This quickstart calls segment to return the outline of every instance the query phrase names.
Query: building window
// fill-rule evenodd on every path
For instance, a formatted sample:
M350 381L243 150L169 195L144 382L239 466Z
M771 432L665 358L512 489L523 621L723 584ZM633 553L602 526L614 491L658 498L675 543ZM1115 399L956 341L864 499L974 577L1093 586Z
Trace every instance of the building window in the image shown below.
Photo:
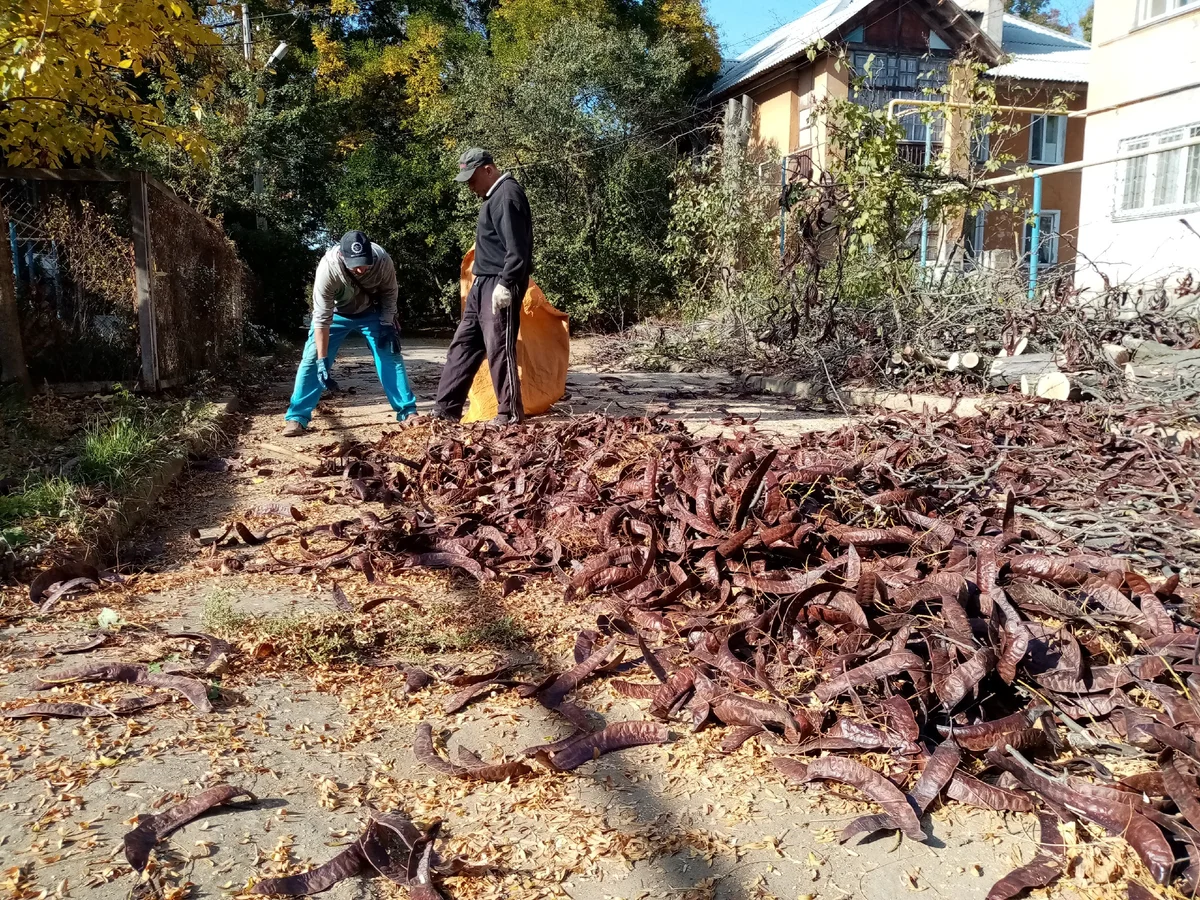
M1040 215L1038 247L1038 260L1039 266L1048 266L1058 264L1058 254L1060 212L1055 210L1043 210ZM1024 259L1028 264L1033 228L1032 223L1026 222L1023 244Z
M972 217L969 213L964 220L964 250L968 260L978 260L982 255L984 251L985 219L985 210L980 209Z
M942 99L949 81L949 60L941 57L854 51L851 60L856 79L851 88L851 98L854 102L872 109L883 109L891 99L907 99L937 101ZM898 119L905 132L904 141L924 143L927 126L920 107L900 106ZM942 141L943 124L940 113L933 116L931 141L938 144Z
M1128 218L1175 214L1200 207L1200 145L1141 156L1119 162L1115 218ZM1120 141L1120 153L1151 149L1200 137L1200 123Z
M991 117L986 115L977 120L972 128L971 141L971 160L978 165L984 165L990 157L990 135Z
M1138 24L1146 24L1168 16L1177 11L1190 6L1195 6L1200 0L1140 0L1138 7Z
M1031 120L1029 162L1036 164L1056 165L1063 163L1066 131L1066 116L1034 114Z

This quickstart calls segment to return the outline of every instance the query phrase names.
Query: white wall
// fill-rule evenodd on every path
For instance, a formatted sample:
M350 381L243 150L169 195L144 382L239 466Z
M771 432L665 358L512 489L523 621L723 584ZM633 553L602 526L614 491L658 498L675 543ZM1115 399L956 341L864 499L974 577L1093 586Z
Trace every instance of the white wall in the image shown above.
M1200 122L1200 86L1157 99L1138 101L1139 97L1200 83L1200 5L1190 6L1182 14L1142 27L1136 27L1136 0L1109 0L1097 4L1088 104L1092 109L1135 101L1118 109L1088 116L1084 159L1102 159L1120 153L1120 140ZM1200 209L1176 210L1166 215L1146 215L1132 220L1116 221L1119 164L1107 164L1083 169L1077 267L1077 285L1088 290L1103 288L1103 272L1112 284L1151 287L1167 278L1169 288L1188 270L1200 270ZM1200 304L1195 297L1186 299L1200 310Z

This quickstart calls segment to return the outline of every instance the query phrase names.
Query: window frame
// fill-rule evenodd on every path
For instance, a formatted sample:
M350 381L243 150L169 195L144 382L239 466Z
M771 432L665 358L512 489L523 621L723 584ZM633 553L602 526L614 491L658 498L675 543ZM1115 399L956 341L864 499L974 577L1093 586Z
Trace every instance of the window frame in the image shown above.
M985 252L984 246L986 239L986 208L979 208L972 219L965 216L964 225L969 224L970 237L966 241L966 259L973 265L978 265L982 259Z
M1060 234L1061 224L1061 211L1044 209L1039 213L1042 218L1050 217L1052 221L1052 230L1040 229L1039 234L1039 247L1050 246L1049 261L1043 261L1039 252L1038 268L1058 266L1059 262ZM1032 223L1026 222L1022 239L1022 259L1026 267L1030 265L1031 253Z
M1155 14L1150 11L1153 0L1139 0L1136 9L1136 18L1135 27L1141 27L1151 25L1190 10L1200 9L1200 0L1166 0L1168 8L1164 12Z
M1032 165L1059 165L1064 162L1067 125L1068 120L1066 115L1034 113L1030 116L1028 162ZM1043 122L1051 119L1058 120L1058 142L1053 145L1056 149L1055 158L1049 160L1043 156L1047 145L1045 138L1045 124L1042 125L1041 133L1042 137L1038 155L1034 151L1034 139L1039 119Z
M1128 221L1178 215L1200 210L1200 145L1163 152L1157 152L1119 162L1116 167L1112 212L1112 221ZM1123 153L1200 136L1200 121L1121 139L1118 144L1118 152ZM1127 206L1130 178L1135 171L1143 181L1140 187L1139 206ZM1167 202L1158 202L1163 196L1163 189L1159 179L1169 173L1174 165L1172 199ZM1188 200L1189 183L1193 189L1193 198Z
M991 156L991 118L990 114L984 116L972 127L970 143L970 155L972 163L979 166L985 166Z
M883 49L874 50L864 46L850 51L850 68L853 75L865 79L860 89L851 86L849 97L852 102L874 109L884 108L890 99L936 99L938 94L934 88L949 86L951 58L928 51L924 53ZM924 143L927 128L932 127L931 143L940 145L944 140L944 117L939 113L932 116L932 121L927 124L923 116L914 113L900 117L899 121L905 133L902 143ZM871 59L870 73L865 70L867 59Z

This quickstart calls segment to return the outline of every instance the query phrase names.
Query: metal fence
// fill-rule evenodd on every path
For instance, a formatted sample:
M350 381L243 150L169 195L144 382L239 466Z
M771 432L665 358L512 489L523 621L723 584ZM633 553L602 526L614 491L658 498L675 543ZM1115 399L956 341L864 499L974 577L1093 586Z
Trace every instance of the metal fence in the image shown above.
M238 357L255 281L220 227L190 207L154 177L138 171L44 170L0 170L0 212L7 217L17 305L26 360L33 382L89 389L120 381L151 392L183 383L201 370L214 370Z

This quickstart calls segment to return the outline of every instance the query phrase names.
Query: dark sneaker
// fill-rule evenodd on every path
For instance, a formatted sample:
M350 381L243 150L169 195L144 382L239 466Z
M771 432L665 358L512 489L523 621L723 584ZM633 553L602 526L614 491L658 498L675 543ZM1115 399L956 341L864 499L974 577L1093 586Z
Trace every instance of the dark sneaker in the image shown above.
M493 426L500 427L523 424L524 418L508 414L501 414L490 420L489 424Z
M306 432L306 427L298 421L289 420L281 433L283 437L296 437L303 436Z

